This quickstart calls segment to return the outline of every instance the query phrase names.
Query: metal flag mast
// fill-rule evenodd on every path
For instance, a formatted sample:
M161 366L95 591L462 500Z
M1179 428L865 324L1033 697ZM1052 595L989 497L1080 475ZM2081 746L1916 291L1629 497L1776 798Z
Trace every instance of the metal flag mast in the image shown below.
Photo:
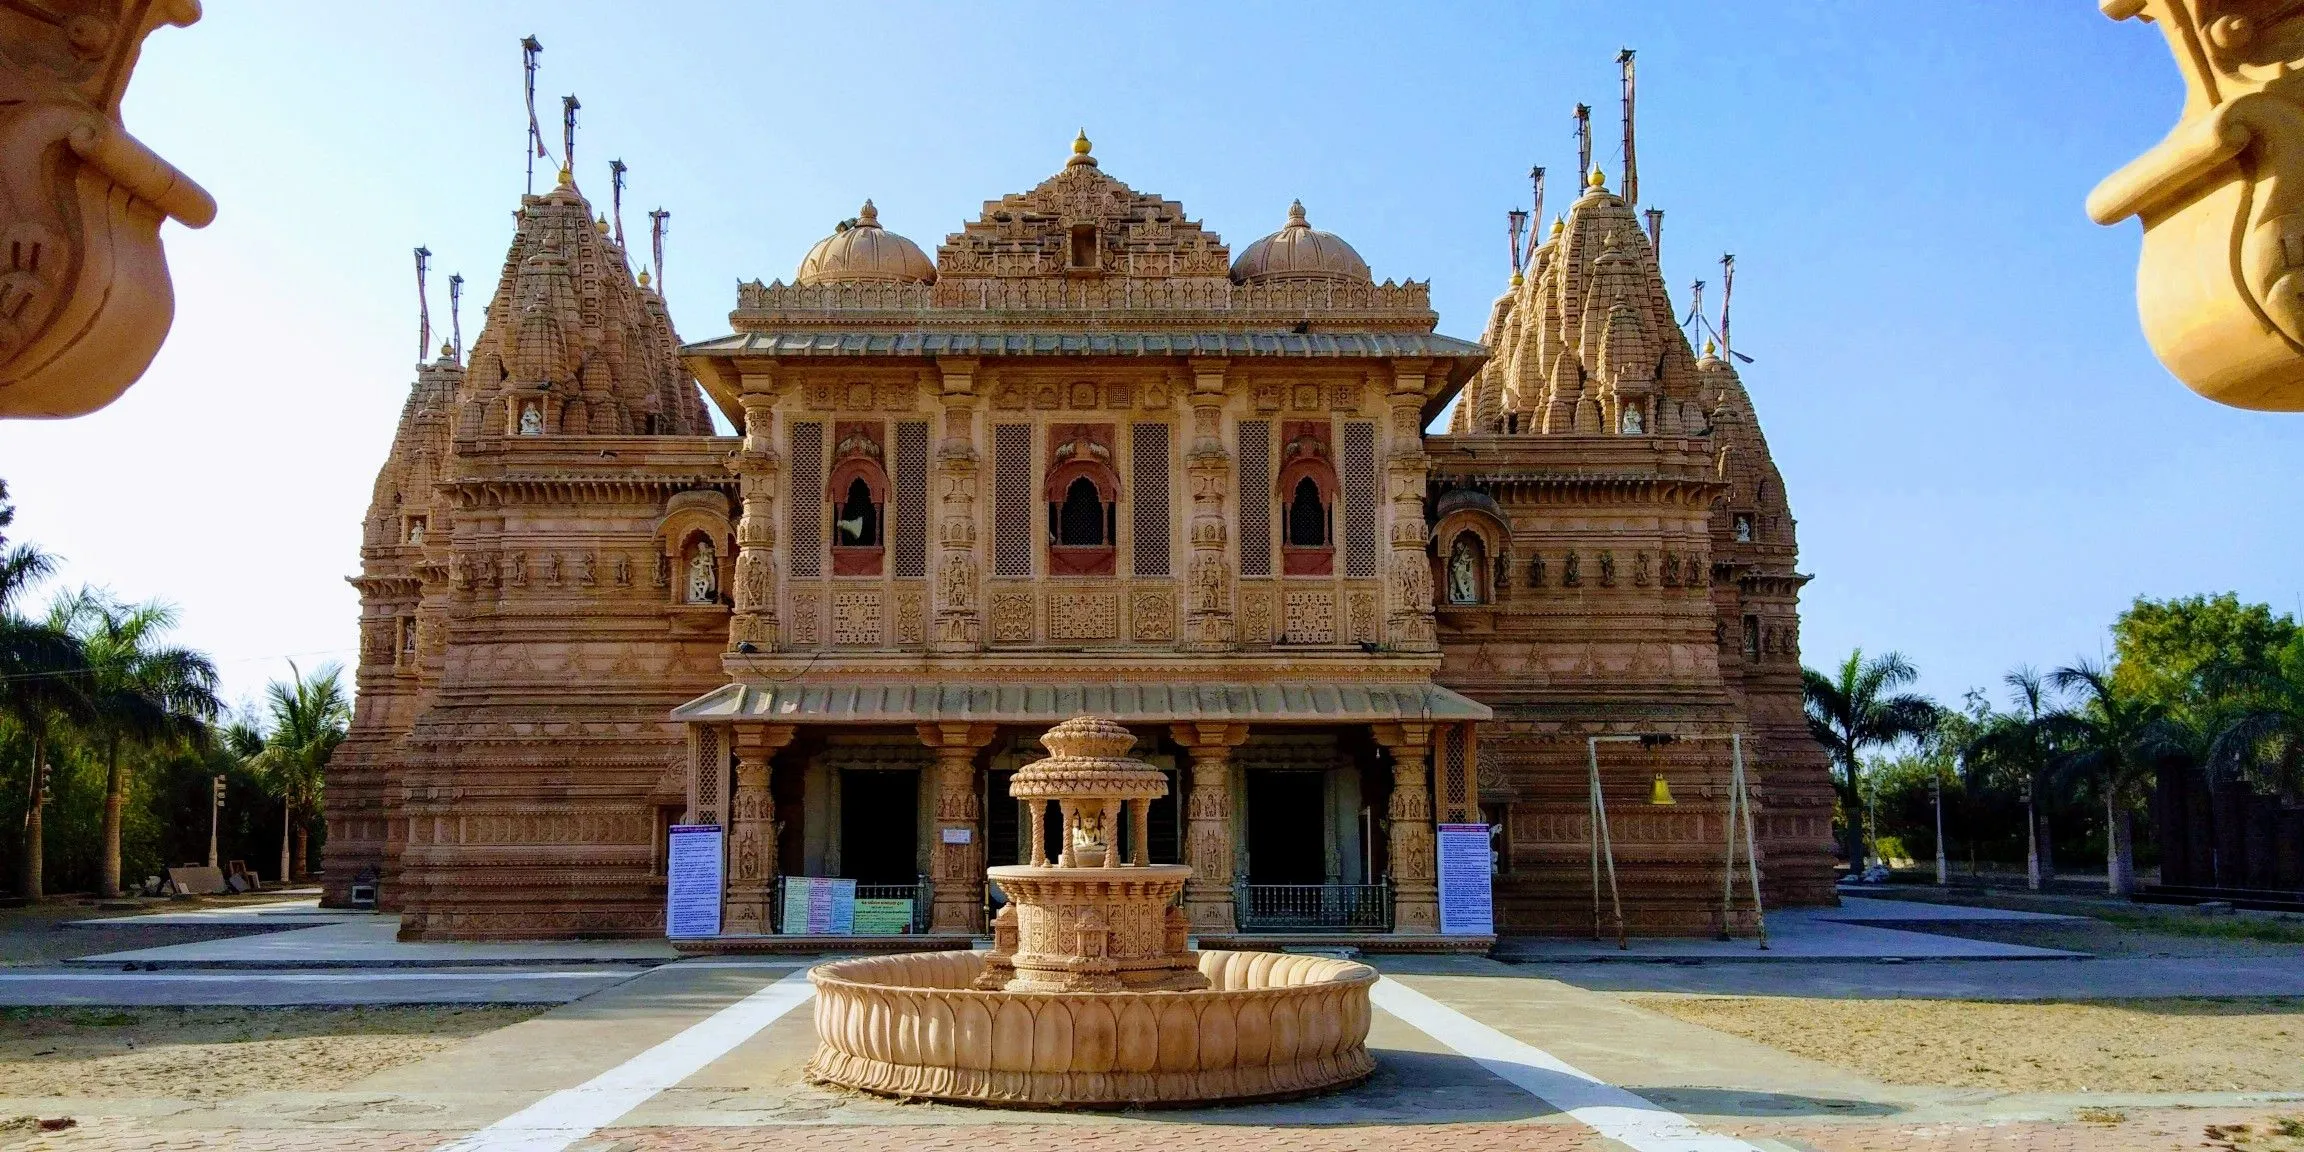
M1759 949L1769 949L1758 872L1755 823L1742 750L1740 731L1691 735L1651 734L1596 735L1588 737L1588 837L1591 859L1593 939L1602 940L1601 882L1604 875L1619 948L1628 951L1628 941L1617 880L1605 798L1599 770L1598 748L1601 743L1638 743L1651 752L1672 742L1728 742L1732 754L1726 821L1726 844L1719 940L1730 939L1734 903L1738 837L1741 832ZM1665 776L1657 771L1653 803L1674 804Z
M526 157L527 194L533 195L534 160L547 156L535 107L536 79L542 45L536 37L531 35L522 39L525 97L528 118L527 123L528 140L525 151Z
M1623 48L1617 58L1621 69L1622 133L1623 169L1621 187L1623 200L1628 207L1638 202L1638 182L1635 146L1635 106L1634 49Z
M1732 298L1735 257L1732 253L1723 255L1720 261L1723 272L1723 281L1720 322L1717 329L1723 361L1734 356L1730 339L1730 311Z
M1529 216L1527 211L1516 208L1508 211L1508 224L1509 250L1513 277L1516 284L1522 278L1523 266L1521 239L1523 230L1527 227Z
M1530 229L1523 264L1532 267L1534 250L1542 243L1546 169L1542 166L1533 166L1530 173L1533 195Z
M625 247L624 231L621 218L621 198L625 183L628 166L619 158L610 161L613 240L620 250Z
M573 180L575 134L578 120L577 115L581 105L574 93L563 97L563 123L564 149L562 157L562 169Z
M452 274L448 280L451 306L452 339L456 362L460 367L465 359L460 327L460 303L464 278L459 274Z
M664 238L670 213L660 207L649 213L651 224L651 245L654 270L654 287L659 296L663 296L665 291L664 254Z
M1591 110L1588 104L1579 103L1575 106L1574 117L1579 150L1579 167L1578 180L1580 184L1589 178L1592 168L1592 144L1590 114Z
M431 331L428 308L428 294L426 286L429 259L432 255L427 247L417 246L414 250L416 277L419 300L419 364L424 363L431 354Z

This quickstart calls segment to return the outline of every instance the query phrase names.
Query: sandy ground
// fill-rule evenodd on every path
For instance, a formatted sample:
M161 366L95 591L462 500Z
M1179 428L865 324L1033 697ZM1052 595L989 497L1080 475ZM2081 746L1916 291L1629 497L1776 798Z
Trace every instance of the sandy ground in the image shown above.
M2304 999L2203 1000L2189 999L2048 1003L1635 995L1625 998L1637 1006L1852 1070L1894 1084L1979 1088L2016 1092L2304 1091Z
M547 1009L537 1006L324 1009L320 1008L0 1009L0 1097L127 1097L223 1100L259 1091L335 1090L377 1071L428 1056L469 1038L524 1020Z

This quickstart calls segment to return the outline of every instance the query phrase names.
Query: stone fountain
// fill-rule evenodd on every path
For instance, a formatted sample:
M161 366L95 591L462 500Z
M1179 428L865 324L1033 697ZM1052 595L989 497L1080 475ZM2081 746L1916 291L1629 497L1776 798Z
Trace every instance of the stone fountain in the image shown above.
M1032 863L988 870L1010 900L994 920L991 951L918 953L833 962L815 967L817 1049L807 1068L810 1079L888 1095L1033 1108L1180 1105L1258 1100L1307 1094L1358 1082L1375 1067L1366 1047L1374 969L1347 961L1305 955L1190 950L1179 897L1191 868L1147 862L1147 805L1167 791L1163 773L1128 756L1135 737L1111 720L1082 716L1057 725L1042 738L1051 755L1017 772L1010 793L1028 805ZM1043 829L1047 804L1058 807L1062 840L1051 863ZM1132 859L1119 861L1123 820Z

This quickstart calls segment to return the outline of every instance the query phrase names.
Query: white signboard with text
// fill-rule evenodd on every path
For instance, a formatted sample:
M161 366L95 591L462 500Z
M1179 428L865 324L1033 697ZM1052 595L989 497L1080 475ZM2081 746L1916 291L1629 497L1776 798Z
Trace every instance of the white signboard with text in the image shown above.
M1491 830L1487 824L1442 824L1438 826L1439 896L1441 933L1451 935L1493 935Z
M673 825L670 830L669 845L666 930L668 938L714 937L721 933L723 878L723 830L717 825Z

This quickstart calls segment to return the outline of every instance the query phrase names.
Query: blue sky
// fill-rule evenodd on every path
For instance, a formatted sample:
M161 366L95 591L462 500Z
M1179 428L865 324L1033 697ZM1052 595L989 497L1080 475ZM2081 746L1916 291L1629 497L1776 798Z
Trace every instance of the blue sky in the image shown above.
M2099 229L2081 211L2085 193L2174 122L2179 87L2156 30L2108 22L2087 3L1302 5L656 5L403 3L350 20L336 5L248 0L153 37L126 104L129 128L217 195L217 224L168 236L180 307L175 332L146 380L107 412L68 423L0 423L0 468L21 506L17 532L66 556L68 577L180 605L186 639L218 654L233 694L253 693L294 654L306 664L353 655L358 522L406 392L416 345L410 248L435 252L433 312L444 329L448 272L468 277L470 325L499 267L522 178L519 36L544 41L543 116L579 93L578 183L605 205L608 158L631 164L627 228L644 233L647 207L671 209L666 286L684 338L719 335L738 279L788 277L808 245L872 196L886 225L930 247L990 198L1028 187L1059 167L1073 132L1085 125L1108 172L1176 200L1237 247L1281 224L1290 198L1358 247L1380 277L1432 279L1443 332L1474 338L1507 273L1503 213L1526 202L1529 165L1573 168L1572 104L1594 104L1601 165L1617 177L1615 51L1639 50L1642 199L1665 210L1663 257L1679 303L1725 250L1738 254L1737 347L1801 527L1806 660L1820 665L1856 646L1903 649L1947 700L2019 663L2054 664L2104 649L2106 624L2131 598L2227 589L2295 611L2304 546L2291 528L2304 419L2224 410L2188 394L2151 359L2133 314L2136 225Z

